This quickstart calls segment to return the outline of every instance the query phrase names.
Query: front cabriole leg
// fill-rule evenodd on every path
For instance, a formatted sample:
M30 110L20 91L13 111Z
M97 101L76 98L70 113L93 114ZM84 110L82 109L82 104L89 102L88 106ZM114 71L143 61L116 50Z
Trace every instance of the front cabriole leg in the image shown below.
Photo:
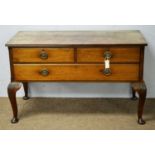
M11 121L11 123L17 123L19 119L18 118L18 111L16 97L16 93L21 87L22 86L21 83L15 82L11 82L8 86L8 95L11 105L13 113L13 117Z
M132 89L136 92L138 93L139 97L138 109L137 113L138 117L138 123L142 125L146 123L145 122L142 117L144 108L144 106L146 98L146 94L147 90L145 83L146 82L136 82L138 83L133 83L132 85Z

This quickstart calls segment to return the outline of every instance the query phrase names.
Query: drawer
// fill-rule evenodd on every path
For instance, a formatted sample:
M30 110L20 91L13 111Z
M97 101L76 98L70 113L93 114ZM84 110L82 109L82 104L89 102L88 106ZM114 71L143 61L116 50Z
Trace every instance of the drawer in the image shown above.
M74 49L70 48L14 48L12 49L13 61L14 63L27 62L59 62L74 62Z
M41 64L14 64L14 74L15 80L20 81L70 81L137 81L139 78L139 65L137 64L112 64L111 66L111 70L112 74L108 76L103 74L103 71L104 65L100 64L63 64L65 65L57 64Z
M112 55L111 60L111 62L121 62L126 63L124 62L131 63L129 62L134 63L139 62L140 58L140 48L130 47L126 48L120 47L122 48L115 47L113 48L108 48L108 51L110 51ZM104 60L104 54L106 50L105 48L78 48L77 51L77 61L80 62L95 62L102 63Z

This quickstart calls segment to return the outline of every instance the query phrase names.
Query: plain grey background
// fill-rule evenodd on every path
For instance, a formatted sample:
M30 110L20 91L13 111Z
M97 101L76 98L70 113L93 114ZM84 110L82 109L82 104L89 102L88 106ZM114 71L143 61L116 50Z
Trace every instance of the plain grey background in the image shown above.
M144 74L144 79L146 83L148 91L147 97L151 98L155 97L155 41L155 26L131 25L120 26L120 25L115 26L101 25L97 26L89 25L82 26L82 25L78 26L70 25L48 26L20 26L0 26L0 89L0 97L7 97L7 86L10 81L10 75L9 60L8 51L6 47L5 48L5 44L17 31L36 30L34 31L41 30L46 30L50 31L59 30L140 30L143 34L148 43L148 45L145 50ZM30 83L30 96L49 97L131 97L131 92L129 84L121 83L112 84L108 83ZM17 92L17 96L23 96L23 89Z

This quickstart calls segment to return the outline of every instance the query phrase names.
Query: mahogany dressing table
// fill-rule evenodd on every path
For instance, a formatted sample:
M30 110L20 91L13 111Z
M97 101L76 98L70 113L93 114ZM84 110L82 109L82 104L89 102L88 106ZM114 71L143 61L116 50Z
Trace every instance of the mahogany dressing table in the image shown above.
M23 84L25 92L24 100L29 99L28 92L28 83L31 82L92 82L124 82L131 83L132 99L136 99L135 93L137 92L139 96L139 101L137 110L138 120L138 124L146 124L142 117L146 94L146 86L143 77L144 49L147 44L140 31L48 31L24 31L22 32L18 32L6 45L9 51L11 75L11 82L8 86L8 94L13 112L13 117L11 121L13 123L18 122L18 109L16 101L16 92L22 87L21 83Z

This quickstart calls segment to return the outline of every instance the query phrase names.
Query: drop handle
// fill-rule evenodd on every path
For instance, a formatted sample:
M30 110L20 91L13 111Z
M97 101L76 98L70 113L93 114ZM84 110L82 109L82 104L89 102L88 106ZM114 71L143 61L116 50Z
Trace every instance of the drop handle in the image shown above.
M49 74L49 73L48 69L42 69L42 71L41 69L39 73L43 76L48 76Z
M42 50L39 56L40 58L44 60L47 59L48 59L48 53L47 53L43 50Z
M103 57L104 55L104 59L111 59L112 57L112 53L109 51L105 51Z

